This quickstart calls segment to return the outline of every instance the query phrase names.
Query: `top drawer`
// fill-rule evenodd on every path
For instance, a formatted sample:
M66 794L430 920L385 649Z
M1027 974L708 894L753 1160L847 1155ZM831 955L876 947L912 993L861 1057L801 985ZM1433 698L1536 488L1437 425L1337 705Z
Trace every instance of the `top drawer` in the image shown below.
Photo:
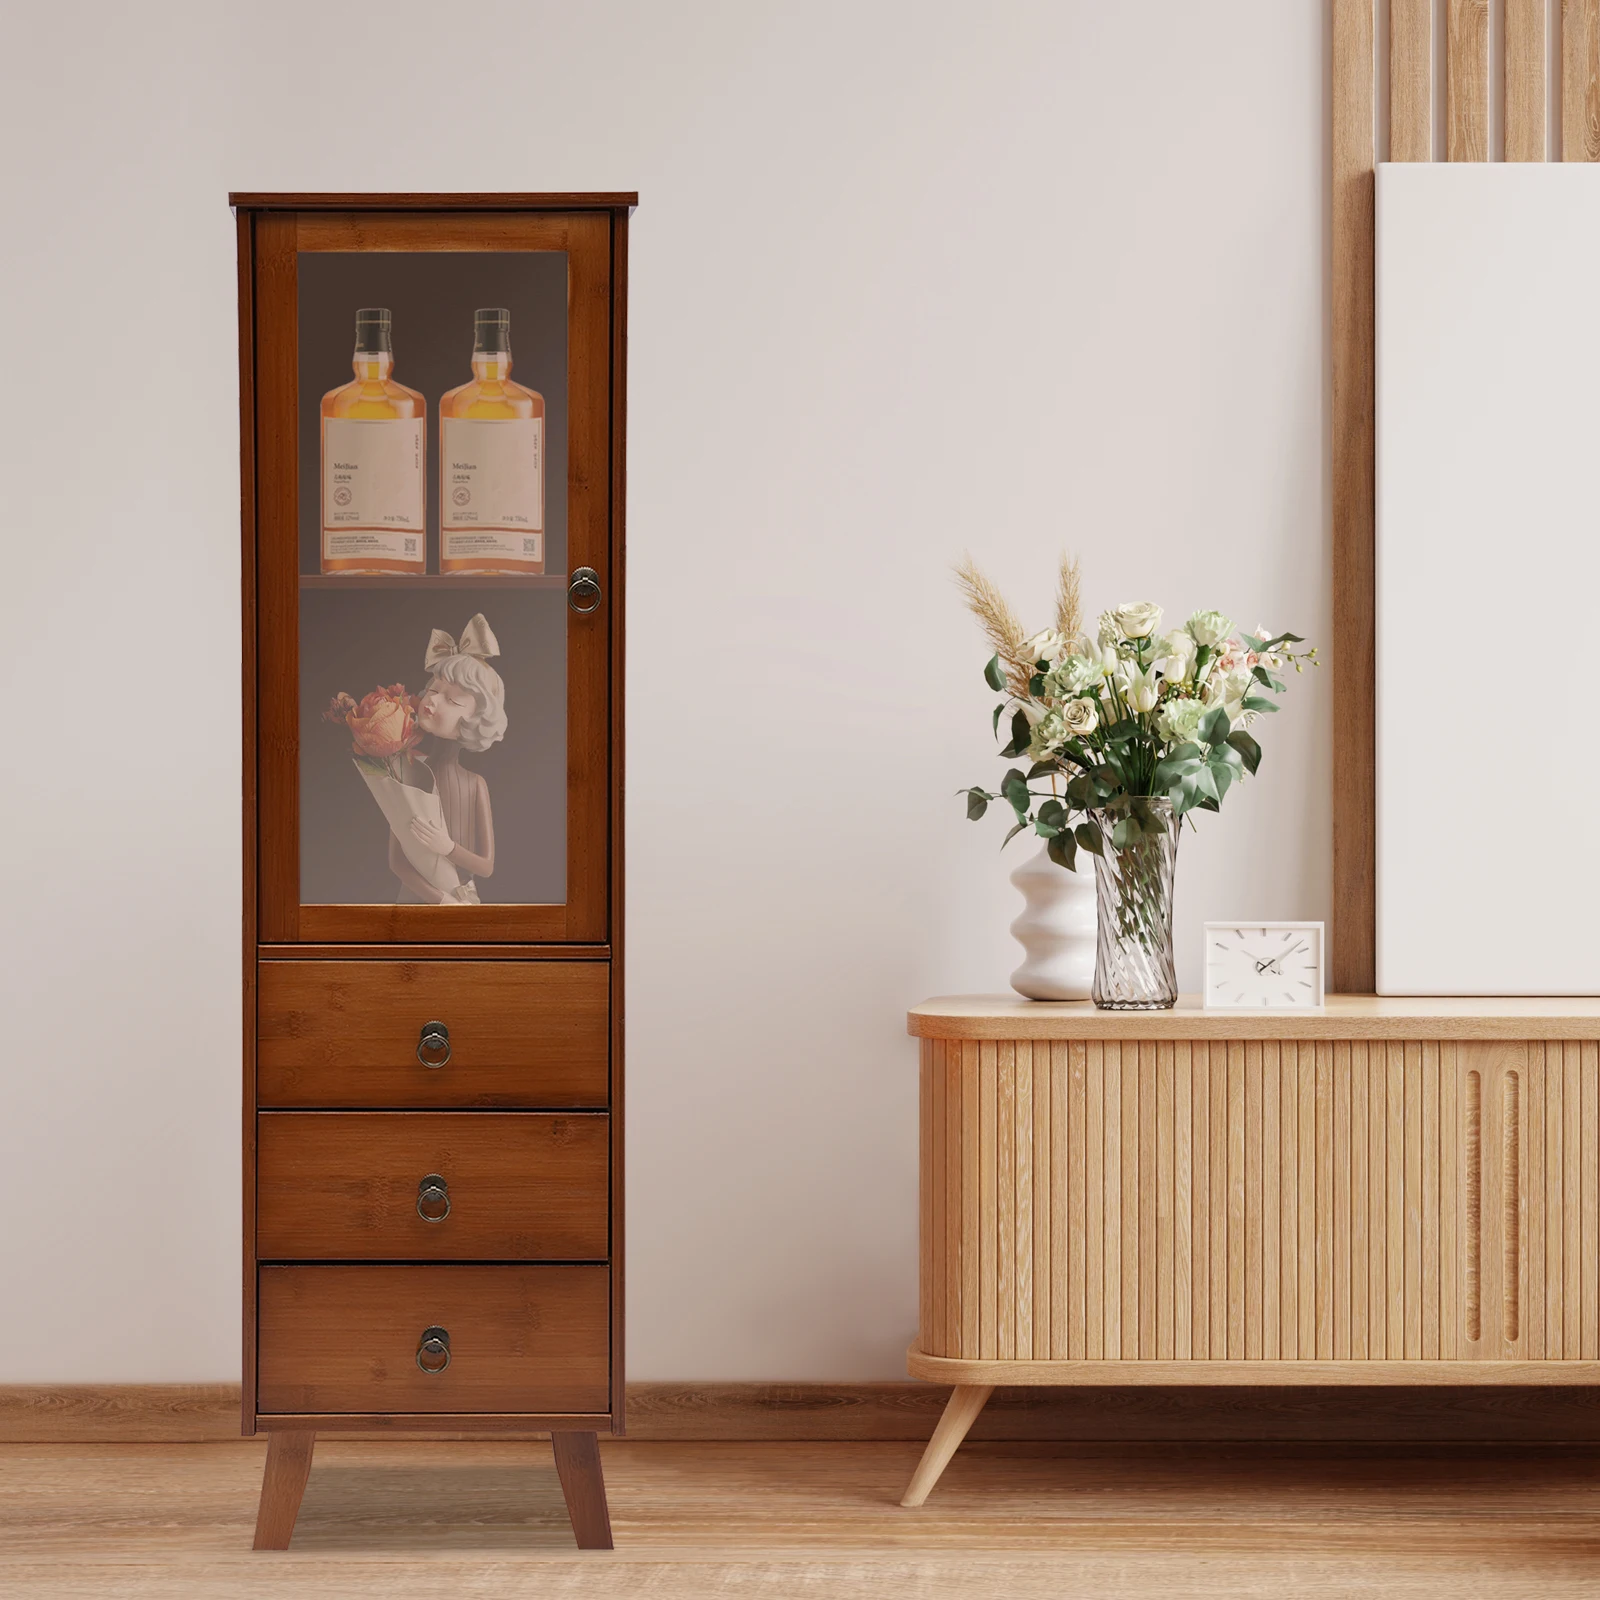
M448 962L270 961L258 965L257 1103L264 1107L352 1108L605 1107L608 1102L608 962ZM448 1040L422 1044L427 1023L443 1023Z

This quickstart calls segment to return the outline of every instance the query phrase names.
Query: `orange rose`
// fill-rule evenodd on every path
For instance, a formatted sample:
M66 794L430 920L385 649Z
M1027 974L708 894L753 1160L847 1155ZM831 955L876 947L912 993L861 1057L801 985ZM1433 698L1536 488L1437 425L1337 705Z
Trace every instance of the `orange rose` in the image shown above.
M416 703L400 683L370 692L344 718L352 734L356 753L381 758L395 755L416 745L422 736L415 724Z

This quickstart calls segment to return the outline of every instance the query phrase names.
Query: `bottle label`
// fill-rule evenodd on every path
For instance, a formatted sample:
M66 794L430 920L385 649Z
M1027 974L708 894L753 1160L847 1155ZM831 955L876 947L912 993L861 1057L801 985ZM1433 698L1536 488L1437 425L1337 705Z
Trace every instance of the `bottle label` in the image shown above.
M324 417L322 464L322 552L324 559L385 558L423 563L425 556L425 461L424 422L422 418L366 421Z
M488 421L446 418L441 420L441 560L448 560L495 557L530 563L543 561L543 418Z

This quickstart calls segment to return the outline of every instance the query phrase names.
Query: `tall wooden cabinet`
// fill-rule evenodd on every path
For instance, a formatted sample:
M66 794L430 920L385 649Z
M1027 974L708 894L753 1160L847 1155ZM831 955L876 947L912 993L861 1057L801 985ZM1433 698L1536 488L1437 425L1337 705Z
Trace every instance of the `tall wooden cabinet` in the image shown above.
M633 195L234 195L239 254L244 660L244 1433L270 1435L256 1548L287 1546L319 1432L549 1433L580 1546L611 1544L596 1435L622 1431L622 931L623 527L627 228Z

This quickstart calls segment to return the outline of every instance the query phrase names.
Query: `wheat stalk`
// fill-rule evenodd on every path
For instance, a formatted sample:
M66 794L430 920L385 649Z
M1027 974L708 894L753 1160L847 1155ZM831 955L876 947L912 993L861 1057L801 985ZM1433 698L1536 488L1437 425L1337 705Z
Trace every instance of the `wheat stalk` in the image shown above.
M1056 617L1056 630L1069 640L1076 639L1082 631L1081 590L1081 572L1079 559L1064 552L1060 563Z
M1014 694L1025 689L1031 667L1020 658L1025 636L1021 623L1000 591L976 566L968 554L955 568L955 579L969 608L978 619L988 640L1006 671L1009 687Z

